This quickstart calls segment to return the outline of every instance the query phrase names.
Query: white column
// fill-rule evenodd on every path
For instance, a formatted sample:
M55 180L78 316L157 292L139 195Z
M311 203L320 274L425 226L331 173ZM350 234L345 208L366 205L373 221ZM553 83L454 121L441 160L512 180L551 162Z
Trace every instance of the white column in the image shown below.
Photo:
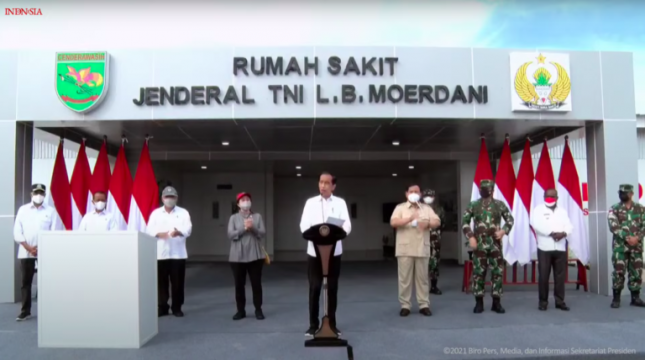
M477 167L477 159L466 161L458 161L457 168L458 190L457 192L458 200L458 240L459 247L462 251L459 251L459 263L462 264L468 259L468 254L465 245L465 239L461 230L463 225L462 220L463 214L471 200L471 196L476 167Z

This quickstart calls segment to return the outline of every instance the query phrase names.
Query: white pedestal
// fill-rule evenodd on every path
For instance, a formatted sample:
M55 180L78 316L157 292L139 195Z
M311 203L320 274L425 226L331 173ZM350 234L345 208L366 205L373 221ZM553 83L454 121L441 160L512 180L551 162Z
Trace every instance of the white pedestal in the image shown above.
M139 348L158 334L156 239L145 234L132 231L102 232L80 232L54 231L40 234L38 245L38 347L76 348Z

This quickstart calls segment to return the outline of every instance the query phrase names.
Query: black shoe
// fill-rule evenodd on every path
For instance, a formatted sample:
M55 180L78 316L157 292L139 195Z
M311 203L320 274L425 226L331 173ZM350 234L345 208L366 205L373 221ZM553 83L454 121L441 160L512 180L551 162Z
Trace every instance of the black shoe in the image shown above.
M645 304L640 297L640 293L637 291L632 291L631 296L632 294L630 305L632 306L641 307L645 307Z
M476 304L473 310L474 313L477 314L483 313L484 310L483 297L476 297Z
M167 310L159 309L158 312L158 317L161 317L169 315L169 311Z
M566 304L566 303L562 302L564 303L556 304L555 306L556 308L561 310L564 311L569 311L570 309Z
M613 290L613 299L611 303L611 308L612 308L616 309L620 307L621 297L621 290Z
M419 311L422 315L427 316L432 316L432 313L429 308L423 308Z
M31 314L27 313L21 313L16 319L16 321L24 321L31 317Z
M183 311L179 310L172 312L175 317L184 317L184 315Z
M538 309L541 311L546 311L548 306L548 303L542 302L540 302L539 305Z
M314 325L311 325L307 330L305 333L305 336L312 337L313 337L318 330L318 326Z
M262 310L256 310L255 312L255 316L257 320L264 320L265 318L264 314L263 314Z
M240 320L246 317L246 313L242 311L238 311L233 317L233 320Z
M408 317L406 316L410 315L410 310L405 308L400 310L400 316L403 317Z
M501 303L500 298L493 298L493 304L491 308L491 310L499 314L503 314L505 313L505 309L501 306Z
M441 290L437 287L437 280L431 280L431 287L430 292L431 294L440 295L442 294Z

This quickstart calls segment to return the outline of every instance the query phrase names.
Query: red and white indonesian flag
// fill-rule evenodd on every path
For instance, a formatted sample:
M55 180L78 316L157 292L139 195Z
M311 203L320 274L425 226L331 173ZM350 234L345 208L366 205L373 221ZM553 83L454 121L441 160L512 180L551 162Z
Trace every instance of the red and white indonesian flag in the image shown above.
M480 150L474 180L471 196L471 201L475 201L481 198L480 191L479 193L480 182L483 180L493 180L492 170L488 153L484 137L482 135Z
M525 144L515 186L515 192L512 211L514 219L514 226L509 235L509 244L513 249L518 262L523 265L531 262L531 244L536 244L536 237L530 227L530 215L532 199L532 192L534 180L533 163L531 153L531 147L530 142L527 138Z
M114 171L111 178L108 196L107 209L113 216L117 225L117 230L127 230L127 222L129 217L129 213L132 193L132 177L126 160L124 144L126 139L122 139L122 144L118 153Z
M547 189L556 189L552 165L546 140L545 139L543 146L535 176L532 195L532 206L533 208L544 203L544 194ZM537 253L537 241L530 241L531 246L530 248L532 257Z
M581 191L579 178L573 157L568 142L568 137L565 137L565 143L557 187L558 195L558 206L567 211L574 230L572 234L567 236L568 245L577 257L583 264L587 264L589 259L589 244L587 234L587 227L585 226Z
M88 204L91 205L90 185L91 177L91 172L86 152L85 142L83 141L78 152L70 183L70 187L73 201L72 206L72 213L73 229L77 230L83 217L86 213L88 208Z
M97 160L95 164L90 183L90 196L97 192L104 192L107 196L109 188L110 188L111 172L107 150L107 140L105 137L103 143L99 152ZM88 203L87 212L91 212L95 210L90 198Z
M59 144L55 160L51 183L49 191L49 203L54 207L59 218L56 225L57 230L73 230L72 209L72 196L70 188L69 178L67 173L64 155L64 142L61 137Z
M493 198L502 201L512 212L513 204L513 200L515 196L515 185L516 181L508 136L507 136L503 147L499 164L495 180L495 188ZM514 264L517 260L513 247L509 242L509 236L505 235L502 241L504 258L508 264ZM505 222L502 218L501 226L504 226Z
M148 143L148 139L146 139L142 150L135 177L129 215L128 230L133 230L145 232L148 220L153 210L157 208L159 192L150 157Z

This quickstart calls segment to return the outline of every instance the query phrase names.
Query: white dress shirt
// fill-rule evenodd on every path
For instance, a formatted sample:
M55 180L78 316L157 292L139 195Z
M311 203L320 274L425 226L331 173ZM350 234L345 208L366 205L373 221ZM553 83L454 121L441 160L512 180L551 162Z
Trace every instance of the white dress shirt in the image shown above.
M342 227L349 236L351 229L351 224L346 203L343 199L332 195L328 199L324 199L320 194L307 200L302 215L300 226L302 234L312 226L324 223L331 217L344 220ZM308 241L307 253L309 256L316 257L313 242ZM340 239L336 244L334 256L338 256L342 254L342 242Z
M556 206L554 210L543 204L537 206L531 211L530 218L530 223L537 236L538 248L543 251L566 251L566 242L564 238L556 242L549 234L556 232L563 232L568 236L572 234L573 230L573 226L565 209Z
M32 247L38 245L38 234L42 231L49 231L58 230L58 218L54 208L43 204L37 208L33 203L29 203L20 207L16 216L13 233L15 242L20 243L25 242ZM35 258L20 244L17 256L20 259Z
M176 259L187 259L186 240L191 234L192 230L192 224L188 211L176 205L169 213L163 206L154 210L150 216L146 232L150 235L155 237L160 233L170 232L176 229L183 235L166 239L158 239L157 244L157 256L158 260Z
M111 231L117 230L117 225L112 215L105 210L99 212L93 211L85 215L82 220L79 226L78 231L88 231L92 232Z

